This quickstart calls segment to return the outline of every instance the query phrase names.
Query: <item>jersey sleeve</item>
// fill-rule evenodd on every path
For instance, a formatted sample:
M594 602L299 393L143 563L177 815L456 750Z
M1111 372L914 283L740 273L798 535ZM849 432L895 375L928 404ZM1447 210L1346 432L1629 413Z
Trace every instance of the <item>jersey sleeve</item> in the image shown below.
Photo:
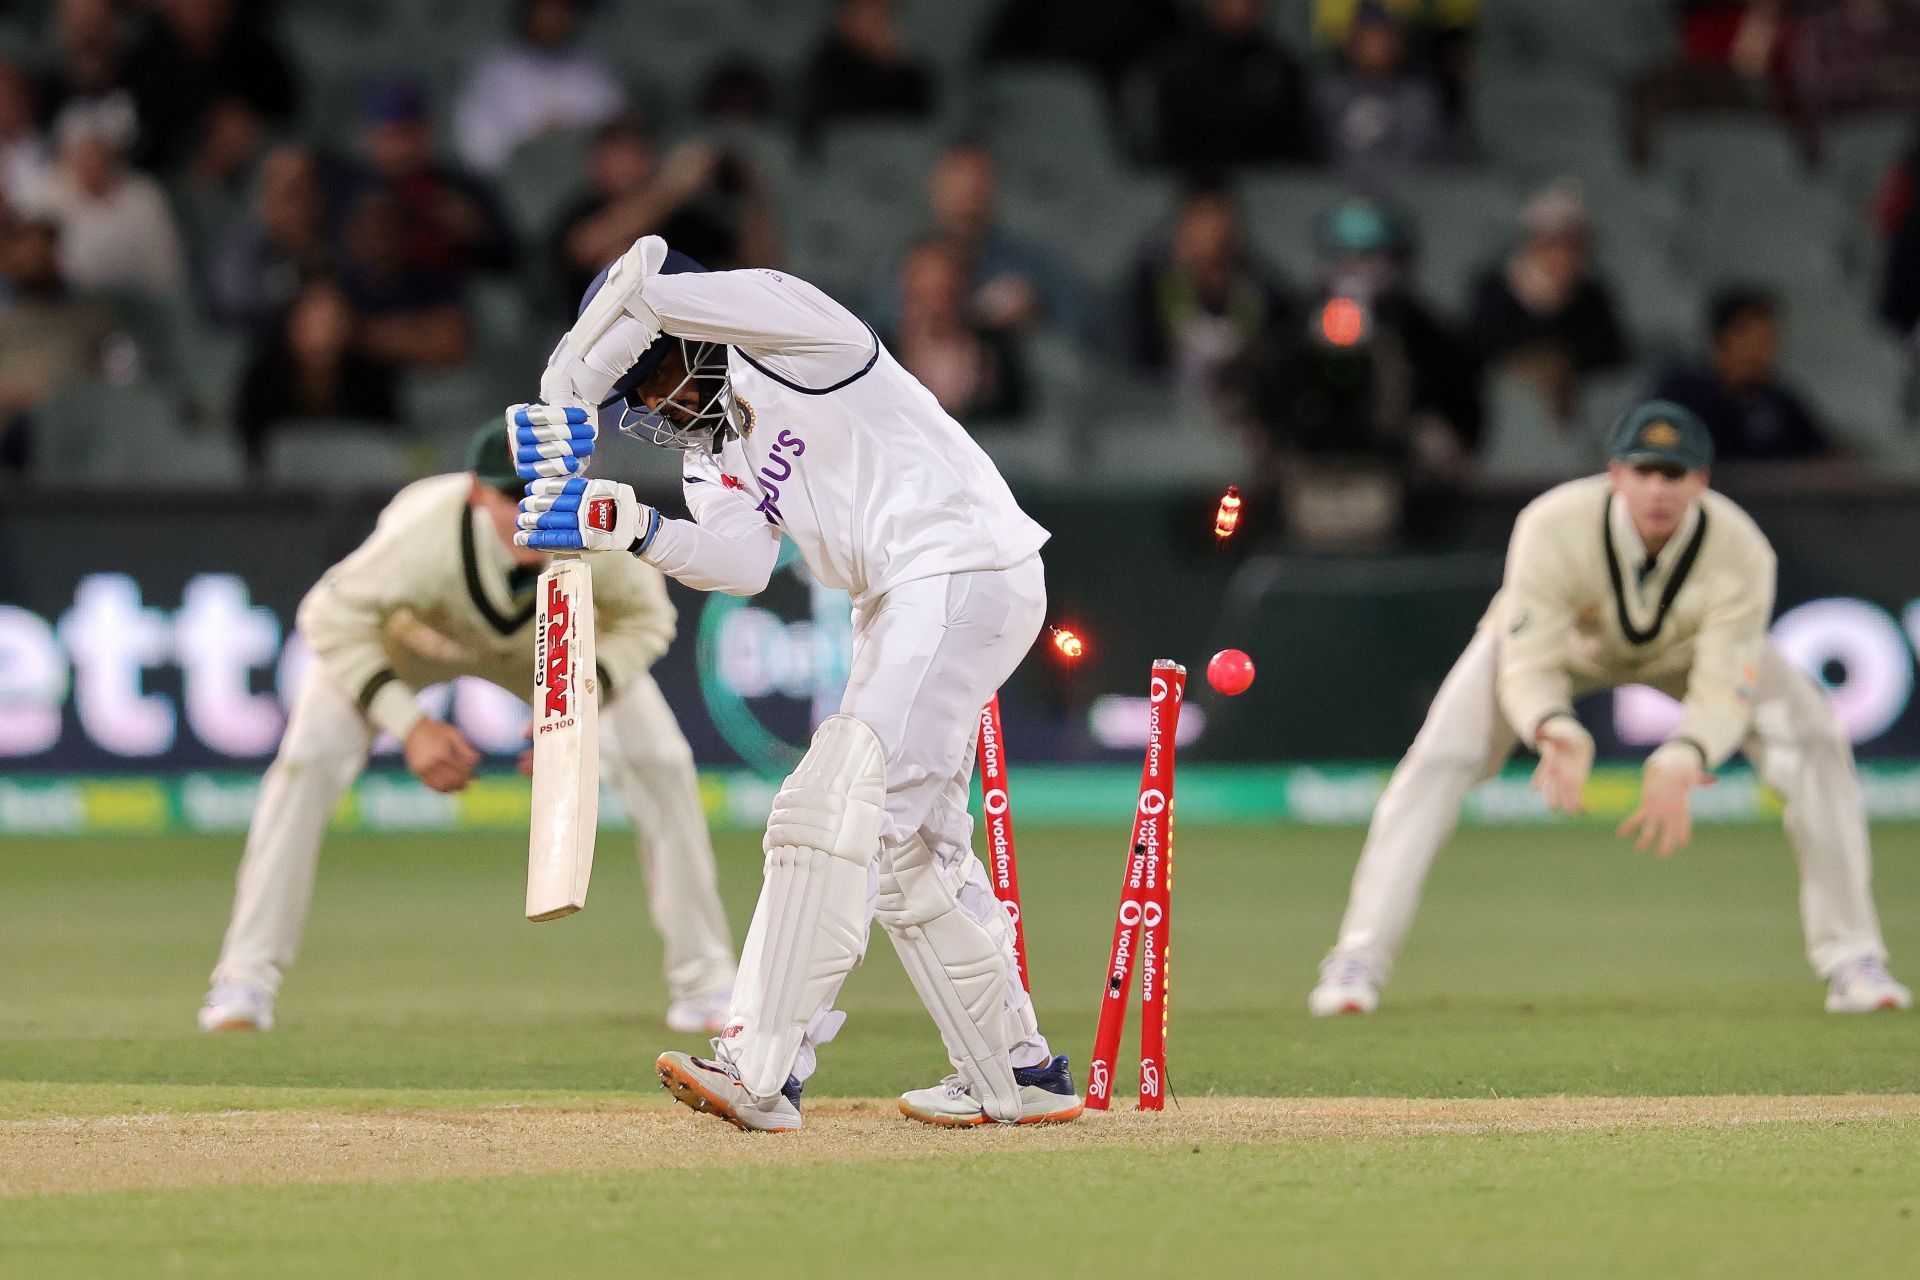
M1541 509L1537 505L1523 512L1516 522L1507 557L1502 595L1507 602L1497 623L1500 627L1496 687L1499 706L1522 743L1533 744L1538 726L1551 715L1571 713L1571 678L1566 664L1574 612Z
M745 596L764 591L778 560L781 535L745 494L726 485L720 465L710 453L690 451L683 466L683 489L693 520L663 519L652 542L640 557L663 572L696 589Z
M418 589L423 551L433 545L412 512L401 514L390 508L364 543L326 572L299 605L295 624L321 663L373 724L403 740L422 715L415 701L416 690L401 680L393 669L383 638L383 626L397 610L414 605L423 593Z
M596 657L603 685L602 698L611 700L662 656L676 635L678 615L668 596L663 575L652 567L616 551L592 556L596 622Z
M1777 560L1763 538L1743 571L1718 573L1714 582L1714 597L1695 640L1694 655L1682 704L1683 716L1677 737L1699 746L1707 769L1715 769L1732 755L1749 729L1753 712L1752 693L1774 603Z
M809 390L820 390L859 374L877 358L878 341L869 327L814 285L776 270L751 269L720 272L655 275L644 283L635 313L650 329L680 337L726 344L778 369L784 376Z

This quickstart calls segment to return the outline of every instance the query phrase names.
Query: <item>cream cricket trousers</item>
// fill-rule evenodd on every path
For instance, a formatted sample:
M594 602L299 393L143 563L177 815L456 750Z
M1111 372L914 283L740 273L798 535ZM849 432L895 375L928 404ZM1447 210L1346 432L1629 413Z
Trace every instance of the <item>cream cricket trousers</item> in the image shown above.
M276 992L300 945L309 911L322 837L338 800L363 769L376 732L347 695L316 665L300 689L275 760L264 777L239 872L234 912L212 980L250 985ZM670 999L678 1000L731 985L735 959L716 883L715 865L690 749L656 684L644 672L622 687L601 709L601 761L606 776L633 817L653 922L664 943L665 980Z
M1478 633L1443 683L1410 750L1400 763L1375 808L1334 952L1364 961L1384 980L1404 943L1430 865L1457 825L1461 802L1471 787L1498 772L1518 742L1495 698L1498 637L1485 630ZM1819 688L1768 644L1760 658L1752 728L1740 747L1761 776L1785 800L1784 826L1797 859L1801 880L1800 907L1808 958L1822 978L1856 956L1886 957L1870 890L1870 847L1863 803L1848 738ZM1663 690L1677 697L1685 690L1672 686Z
M1052 1055L1019 977L1005 912L993 892L986 868L971 848L973 824L968 808L980 710L1031 650L1045 616L1045 576L1038 555L1008 569L938 576L904 583L854 611L849 679L839 710L871 726L884 748L887 793L881 843L898 844L919 833L933 853L961 911L984 930L1002 938L1006 1008L1021 1037L1011 1056L1015 1066L1045 1063ZM831 1039L845 1020L830 997L809 1024L791 1073L804 1082L816 1067L816 1047ZM869 868L869 919L878 887L878 865Z

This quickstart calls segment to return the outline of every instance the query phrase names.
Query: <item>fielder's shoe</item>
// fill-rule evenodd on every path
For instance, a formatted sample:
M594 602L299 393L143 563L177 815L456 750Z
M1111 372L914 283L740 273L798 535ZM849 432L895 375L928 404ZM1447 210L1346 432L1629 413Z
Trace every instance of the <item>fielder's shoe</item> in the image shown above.
M1020 1091L1022 1110L1017 1124L1063 1123L1080 1117L1084 1104L1074 1088L1067 1059L1063 1054L1032 1068L1015 1068L1014 1077ZM924 1123L948 1127L970 1127L995 1123L957 1075L949 1075L936 1087L908 1092L898 1101L902 1115Z
M665 1017L667 1030L679 1034L702 1034L712 1036L724 1031L731 1002L731 987L724 987L690 997L673 1001L668 1007Z
M243 984L221 983L213 986L198 1013L198 1025L203 1032L235 1031L270 1031L274 1025L273 996L262 988Z
M1379 980L1365 961L1331 954L1322 964L1320 980L1309 996L1308 1006L1311 1015L1323 1017L1345 1014L1366 1014L1376 1010L1379 1002Z
M1912 1002L1911 992L1891 975L1883 959L1875 956L1864 956L1844 963L1830 975L1825 1007L1828 1013L1865 1013L1883 1010L1896 1011L1910 1009Z
M797 1130L803 1126L798 1104L802 1089L801 1082L790 1076L779 1094L770 1099L758 1099L749 1094L739 1080L738 1073L716 1044L716 1059L703 1059L679 1052L666 1052L657 1059L656 1070L663 1087L678 1101L699 1113L713 1115L745 1131L776 1132Z

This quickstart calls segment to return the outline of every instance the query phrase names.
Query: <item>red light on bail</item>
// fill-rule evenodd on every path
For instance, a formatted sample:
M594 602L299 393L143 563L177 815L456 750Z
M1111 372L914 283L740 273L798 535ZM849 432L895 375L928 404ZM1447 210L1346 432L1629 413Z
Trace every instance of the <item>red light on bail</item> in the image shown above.
M1085 646L1081 637L1071 630L1055 627L1050 629L1052 645L1058 657L1067 662L1077 661L1084 656Z
M1336 296L1328 300L1323 306L1320 319L1322 334L1328 343L1337 347L1350 347L1359 344L1365 337L1368 324L1367 314L1356 300L1351 298Z
M1241 515L1242 502L1236 486L1230 485L1220 500L1216 515L1214 534L1217 540L1223 541L1233 535L1237 530Z

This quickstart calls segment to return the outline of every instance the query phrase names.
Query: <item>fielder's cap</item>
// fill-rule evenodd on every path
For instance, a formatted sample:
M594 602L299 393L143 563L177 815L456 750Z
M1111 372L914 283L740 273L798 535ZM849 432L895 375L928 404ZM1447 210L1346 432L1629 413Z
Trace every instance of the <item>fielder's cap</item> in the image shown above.
M503 421L495 419L475 432L466 450L465 463L483 485L500 490L517 489L524 483L515 471L506 427Z
M1714 450L1711 435L1700 419L1690 410L1673 402L1656 400L1644 404L1626 414L1615 427L1609 443L1609 460L1635 465L1662 465L1678 467L1688 471L1705 470L1712 465Z

